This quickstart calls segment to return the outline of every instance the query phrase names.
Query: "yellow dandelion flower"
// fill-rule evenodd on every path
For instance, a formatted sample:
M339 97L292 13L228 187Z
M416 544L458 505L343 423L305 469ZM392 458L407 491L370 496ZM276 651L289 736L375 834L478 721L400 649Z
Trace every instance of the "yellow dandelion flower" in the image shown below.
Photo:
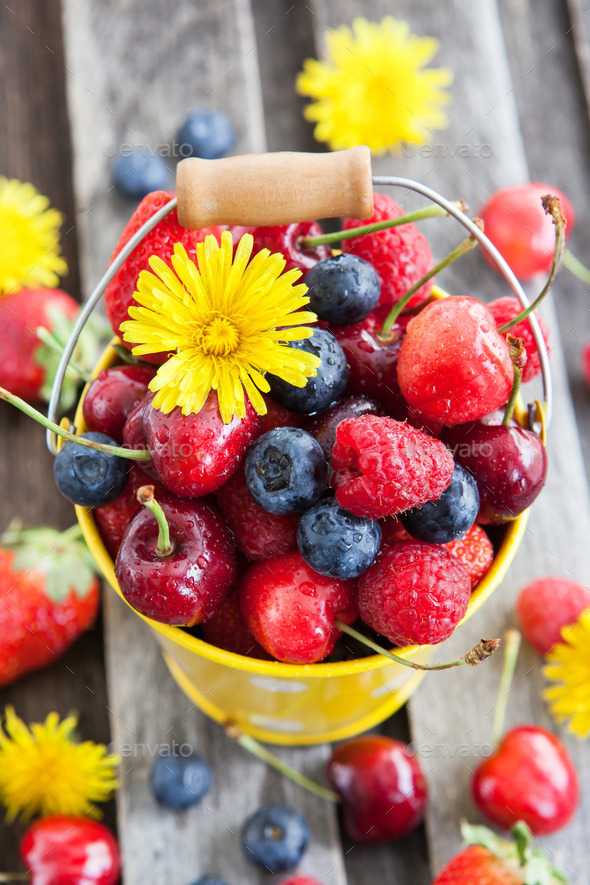
M25 287L56 287L60 277L67 272L66 262L60 254L59 243L59 229L63 220L60 212L49 207L49 199L39 194L31 184L0 176L0 295Z
M172 352L149 385L156 394L152 404L166 414L178 406L185 415L200 411L212 389L217 392L220 412L224 423L230 423L233 417L244 418L246 413L245 394L258 414L266 414L266 406L261 393L271 390L264 373L277 375L295 386L303 387L310 376L315 376L319 360L316 356L288 346L288 342L306 339L314 332L301 324L317 321L316 314L299 309L308 303L306 285L292 285L302 275L297 269L283 273L285 258L264 248L251 259L254 238L248 233L241 238L234 259L232 234L224 230L220 245L212 234L197 246L197 265L189 258L182 244L176 244L172 259L173 271L160 257L152 256L148 262L153 272L141 271L134 297L138 305L128 308L131 319L121 324L125 342L134 343L133 353L138 355Z
M590 732L590 608L580 615L576 624L564 627L561 631L562 641L556 644L546 657L545 676L556 684L545 690L544 695L549 704L551 713L558 722L568 722L569 731L581 737L586 737Z
M419 37L411 33L408 22L387 16L379 24L360 18L355 19L351 28L343 26L326 35L326 60L307 59L296 81L297 92L314 100L304 110L305 118L316 123L315 137L335 151L366 143L375 153L399 150L406 141L421 144L428 141L434 130L445 128L449 123L443 108L451 99L445 88L451 84L454 75L448 68L424 68L438 51L439 42L433 37Z
M107 755L104 745L88 741L77 743L72 739L77 723L76 717L71 716L60 722L57 712L50 713L44 723L33 723L28 727L16 714L10 705L6 708L4 732L0 727L0 800L7 810L7 821L12 822L18 817L25 822L35 815L101 816L93 803L106 801L117 786L114 768L120 761L117 756Z

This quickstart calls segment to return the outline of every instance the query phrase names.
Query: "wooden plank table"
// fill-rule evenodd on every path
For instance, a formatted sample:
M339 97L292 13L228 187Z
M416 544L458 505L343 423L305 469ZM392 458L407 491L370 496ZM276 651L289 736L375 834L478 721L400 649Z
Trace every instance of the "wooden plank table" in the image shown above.
M287 149L318 149L292 87L303 58L318 53L324 32L361 14L375 21L393 10L387 0L312 0L283 5L267 0L141 3L137 0L62 0L63 24L56 0L24 0L0 11L1 104L7 124L0 132L0 173L32 180L67 215L65 245L72 269L70 290L77 294L80 270L84 295L100 275L130 209L109 190L108 163L114 144L166 144L185 112L195 105L221 107L229 113L239 130L238 152ZM0 697L31 719L54 707L64 713L76 706L83 736L112 741L125 754L116 809L127 885L148 883L187 884L209 869L235 884L270 881L241 859L237 833L245 815L263 801L284 800L300 808L312 824L314 842L301 868L328 885L367 885L374 882L423 885L460 844L456 824L461 815L475 818L468 794L469 771L490 745L490 716L500 664L497 660L476 671L432 675L426 679L408 707L384 725L384 732L413 741L428 777L431 799L426 826L398 844L369 848L341 841L333 809L309 797L233 745L177 690L140 621L109 592L105 596L106 683L99 627L46 672L25 679ZM569 20L562 0L536 0L534 12L525 0L450 0L445 4L398 0L394 14L408 18L414 30L441 38L440 61L456 70L450 129L438 135L435 161L424 153L375 162L375 172L407 174L477 207L494 187L529 176L548 180L575 196L588 192L588 125L570 28L575 25L578 48L584 40L579 19ZM501 634L511 621L514 593L531 576L551 572L587 580L590 562L586 548L590 524L588 492L576 421L588 431L590 412L575 359L588 330L586 288L563 273L556 287L558 304L544 312L552 327L556 412L550 438L551 472L547 489L533 510L527 537L505 584L444 651L462 651L483 632ZM26 521L67 523L72 513L55 496L42 434L8 409L0 409L4 448L0 529L17 510ZM206 805L178 816L156 810L146 780L152 755L172 743L193 745L212 761L216 781ZM551 725L539 697L542 681L538 659L524 650L514 685L508 720ZM585 795L573 825L544 843L579 885L586 881L589 799ZM502 288L477 255L471 255L443 279L449 289L493 298ZM291 763L317 777L330 748L280 750ZM426 228L439 254L461 232L450 222L433 221ZM13 868L17 857L13 829L0 824L0 868ZM566 739L584 782L590 773L585 745ZM575 245L582 258L590 209L578 199L579 231ZM470 145L467 159L452 147ZM590 434L582 433L586 453L590 453ZM575 489L576 508L565 491ZM484 157L476 146L490 145ZM18 448L18 461L7 455Z

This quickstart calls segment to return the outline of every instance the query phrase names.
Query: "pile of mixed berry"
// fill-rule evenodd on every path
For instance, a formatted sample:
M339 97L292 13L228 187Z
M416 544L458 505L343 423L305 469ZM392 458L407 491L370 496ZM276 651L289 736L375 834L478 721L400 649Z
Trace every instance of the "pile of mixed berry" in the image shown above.
M316 354L322 363L303 389L269 376L268 412L262 419L249 406L245 418L223 424L213 391L201 411L184 417L178 407L168 415L154 408L148 385L157 367L144 364L120 365L101 371L83 400L87 430L133 449L148 448L152 460L131 466L121 458L113 476L84 479L88 500L73 499L94 507L96 522L107 549L116 560L116 576L125 598L141 613L160 622L188 627L210 643L239 654L300 664L322 661L334 653L340 625L359 621L358 629L397 645L440 643L448 637L465 614L472 590L489 568L495 552L485 528L510 521L528 507L544 485L547 462L539 434L518 425L512 416L516 379L531 380L540 370L529 320L518 321L507 336L503 325L520 314L517 299L503 298L487 306L473 297L432 298L432 280L425 281L391 323L391 310L434 266L428 241L412 222L345 240L340 255L321 244L305 250L306 239L321 236L320 227L310 222L279 227L233 229L235 243L246 230L254 235L254 252L267 248L286 256L286 269L300 268L318 323L311 338L290 345ZM215 230L190 231L181 227L173 211L145 239L114 278L106 293L107 311L115 331L128 316L139 272L154 253L168 261L177 241L194 257L196 243ZM171 195L159 191L142 201L123 234L116 251ZM402 210L389 196L375 195L372 223L402 216ZM154 499L164 515L170 532L166 550L153 512ZM79 471L62 457L65 481L78 482ZM68 444L72 459L84 459L87 451ZM346 218L347 230L367 223Z

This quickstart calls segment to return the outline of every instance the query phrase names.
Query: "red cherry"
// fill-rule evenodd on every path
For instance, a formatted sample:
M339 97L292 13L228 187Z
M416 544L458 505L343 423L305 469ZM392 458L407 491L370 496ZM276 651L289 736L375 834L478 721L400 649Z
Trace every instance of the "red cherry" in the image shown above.
M216 392L212 391L200 412L184 416L178 407L167 415L147 404L143 412L143 425L154 468L169 490L182 497L199 497L214 491L221 487L236 470L257 430L259 419L248 400L246 404L246 417L242 419L234 417L229 424L224 424L219 411Z
M251 232L254 238L253 255L264 249L269 249L271 253L281 253L286 259L285 271L297 269L305 273L319 261L330 256L332 251L326 246L320 246L310 250L302 250L299 244L299 240L304 237L310 237L321 236L322 230L316 222L309 221L283 225L249 228L236 228L237 236L241 236L243 232Z
M386 737L374 735L355 739L339 746L333 753L327 767L327 779L342 798L345 830L353 840L375 842L399 838L414 830L423 820L427 797L426 782L417 760L403 743Z
M297 427L301 426L304 417L301 413L297 413L290 411L267 396L262 396L267 406L267 413L260 418L260 422L255 436L258 437L270 430L279 427Z
M322 447L327 460L331 459L334 445L336 441L336 429L343 420L368 414L383 416L384 410L377 401L363 395L345 397L331 407L306 421L305 428L310 434L316 438Z
M38 821L27 829L21 841L20 853L29 875L30 885L117 885L120 873L120 856L116 839L106 827L95 821L81 817L53 816Z
M94 517L102 539L111 557L115 559L125 531L132 518L142 508L136 497L136 492L140 487L154 481L135 463L131 467L127 484L119 497L113 501L101 507L94 510ZM156 481L155 490L157 496L165 492L164 485Z
M404 326L396 323L393 329L394 340L389 343L380 342L377 335L384 321L377 313L371 313L361 321L347 326L334 327L333 333L345 352L350 371L347 389L350 393L373 397L379 400L392 418L405 419L407 408L401 393L397 379L397 366L399 354L405 330Z
M506 733L495 753L489 757L477 768L472 781L472 789L475 802L484 815L494 824L508 831L519 819L525 822L534 835L553 833L567 825L575 812L579 796L579 783L575 768L564 746L556 736L536 726L524 725L513 729Z
M302 664L316 663L329 655L341 633L334 625L337 618L350 625L358 616L354 595L354 582L319 575L304 561L299 552L295 551L265 562L253 564L243 576L239 589L242 612L248 628L258 642L274 657L281 661Z
M517 426L489 425L481 421L462 425L444 431L444 440L453 452L456 461L468 470L476 480L480 496L480 508L477 522L497 524L513 519L531 505L545 484L548 463L545 447L539 437L530 431Z
M572 231L575 221L574 210L568 198L558 189L545 183L534 182L498 189L478 213L484 223L486 234L503 256L519 279L526 280L540 273L548 273L551 267L555 248L555 228L550 216L546 214L541 202L542 196L550 194L558 197L567 223L567 234Z
M576 622L581 612L590 607L590 589L565 578L548 577L535 580L520 591L516 605L516 613L526 639L540 655L546 655L561 638L561 629Z
M449 425L461 424L483 416L507 402L513 382L513 369L506 340L497 332L495 320L485 305L473 298L454 296L428 304L410 322L399 353L397 375L400 390L408 404L429 419Z
M158 554L158 525L153 514L144 508L133 517L125 533L116 559L115 572L123 597L142 615L167 624L190 626L201 622L212 616L229 592L237 575L237 558L231 535L217 512L210 506L200 501L184 501L171 496L158 499L169 526L172 551L167 555Z
M123 430L127 417L149 393L148 386L156 371L146 366L125 365L102 370L88 388L83 402L83 417L89 431L105 433L118 442L122 440Z

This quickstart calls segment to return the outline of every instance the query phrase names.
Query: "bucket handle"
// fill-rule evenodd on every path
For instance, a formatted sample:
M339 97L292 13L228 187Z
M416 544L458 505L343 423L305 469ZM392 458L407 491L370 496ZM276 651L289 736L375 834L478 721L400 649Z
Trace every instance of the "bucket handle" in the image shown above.
M441 207L464 226L479 243L504 277L523 308L529 307L530 302L510 266L490 240L468 216L436 191L414 180L396 176L371 176L370 151L365 147L356 147L345 151L311 154L289 152L241 156L209 161L190 157L180 162L177 169L178 196L166 203L135 233L109 266L79 313L58 365L48 407L48 418L56 424L60 398L66 371L81 332L108 285L129 256L149 232L168 214L177 208L182 226L199 228L219 223L267 225L346 215L362 219L370 218L373 210L372 186L398 187L418 193ZM544 400L545 427L551 422L553 394L548 354L537 318L533 312L529 318L541 365ZM55 455L58 449L56 435L48 429L46 438L48 450Z

